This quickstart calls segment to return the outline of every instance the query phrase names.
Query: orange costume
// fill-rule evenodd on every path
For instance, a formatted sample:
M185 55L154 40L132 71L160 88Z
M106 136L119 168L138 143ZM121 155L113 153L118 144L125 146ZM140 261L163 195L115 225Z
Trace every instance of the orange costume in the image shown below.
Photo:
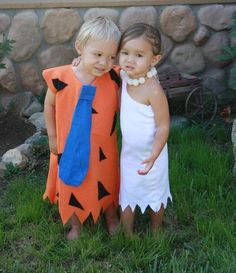
M82 84L77 78L72 68L72 65L60 66L62 67L51 68L43 71L43 76L46 81L49 89L56 94L55 110L58 156L51 153L50 158L49 171L44 199L48 198L53 203L58 202L59 212L64 225L74 213L82 224L91 213L95 223L99 217L100 213L108 208L111 204L118 205L119 177L117 139L115 127L116 123L116 112L118 108L118 92L119 79L114 69L100 77L96 78L93 84L96 88L96 91L92 106L92 119L90 156L88 173L81 185L76 187L67 185L58 177L58 163L63 152L68 133L69 133L74 110L80 95L80 91Z

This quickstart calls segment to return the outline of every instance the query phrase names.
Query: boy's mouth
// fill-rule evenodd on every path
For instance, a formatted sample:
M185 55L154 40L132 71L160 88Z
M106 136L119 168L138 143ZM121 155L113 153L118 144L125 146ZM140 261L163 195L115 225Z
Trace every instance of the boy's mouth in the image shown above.
M95 67L95 69L96 71L101 73L106 72L106 69L105 68L101 68Z

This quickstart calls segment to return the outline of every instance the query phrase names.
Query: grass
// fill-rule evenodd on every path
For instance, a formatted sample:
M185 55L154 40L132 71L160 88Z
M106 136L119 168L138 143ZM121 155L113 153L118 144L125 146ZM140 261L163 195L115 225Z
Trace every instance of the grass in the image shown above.
M164 223L164 227L158 234L153 235L149 232L147 215L139 216L136 222L136 234L131 237L127 238L120 231L111 238L106 232L103 218L95 226L88 220L83 228L81 239L68 243L65 238L68 227L63 227L57 213L57 208L42 200L46 177L46 169L44 168L38 173L31 169L23 172L13 168L9 169L7 175L9 182L7 188L1 196L0 203L0 273L6 272L13 273L35 272L42 273L59 273L72 272L94 273L101 272L122 273L141 272L150 273L154 272L171 273L236 273L236 190L236 182L231 173L233 158L229 131L221 128L212 128L205 131L197 126L184 129L173 129L169 141L170 165L170 176L173 201L167 208Z

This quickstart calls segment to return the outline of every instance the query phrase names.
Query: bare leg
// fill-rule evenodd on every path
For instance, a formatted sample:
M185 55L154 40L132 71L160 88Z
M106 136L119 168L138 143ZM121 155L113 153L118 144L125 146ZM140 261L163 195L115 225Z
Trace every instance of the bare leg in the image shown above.
M111 235L115 233L118 227L119 223L119 221L116 209L113 203L112 205L111 205L106 209L105 214L106 221L107 225L108 231Z
M78 219L74 213L73 216L71 218L71 228L67 235L67 239L69 240L73 240L78 238L80 234L81 225Z
M130 206L129 206L123 211L121 211L121 222L124 228L125 233L129 235L132 234L133 234L134 218L135 213L131 210Z
M164 207L162 203L160 210L158 212L154 212L153 210L150 211L151 219L151 225L152 231L156 231L161 227L163 219L164 213Z

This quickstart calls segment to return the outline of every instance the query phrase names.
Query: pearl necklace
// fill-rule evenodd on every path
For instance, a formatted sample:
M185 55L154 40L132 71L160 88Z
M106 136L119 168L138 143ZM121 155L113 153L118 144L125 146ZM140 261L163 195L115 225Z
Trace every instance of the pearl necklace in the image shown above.
M145 77L143 77L143 76L137 79L131 79L126 72L127 71L122 70L120 71L120 75L122 79L122 80L126 81L128 85L139 86L137 85L144 84L146 81ZM157 71L155 67L153 67L147 72L146 77L148 78L157 77Z

